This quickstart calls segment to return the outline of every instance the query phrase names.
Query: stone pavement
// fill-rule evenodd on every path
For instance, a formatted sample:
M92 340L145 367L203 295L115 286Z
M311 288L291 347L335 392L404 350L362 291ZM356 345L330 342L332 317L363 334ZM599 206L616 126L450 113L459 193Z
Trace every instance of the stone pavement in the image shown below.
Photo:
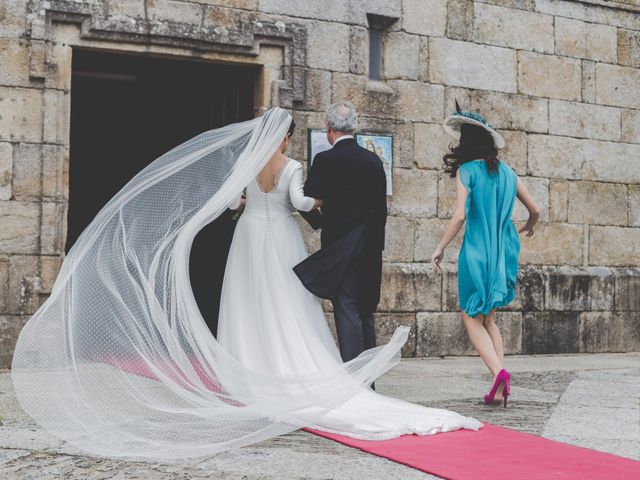
M479 358L467 357L405 360L376 383L379 392L426 405L452 409L485 421L558 440L640 460L640 353L509 357L507 363L513 382L511 408L485 407L480 400L489 386L489 379ZM19 408L11 385L9 372L0 372L0 479L197 479L202 478L259 480L311 480L400 479L405 480L435 478L412 469L303 432L297 432L242 449L184 465L166 465L93 458L85 455L42 430Z

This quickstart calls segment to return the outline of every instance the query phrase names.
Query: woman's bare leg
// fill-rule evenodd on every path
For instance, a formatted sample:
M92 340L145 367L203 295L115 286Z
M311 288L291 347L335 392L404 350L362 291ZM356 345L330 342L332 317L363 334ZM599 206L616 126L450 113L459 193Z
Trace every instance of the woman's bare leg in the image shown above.
M504 352L503 341L499 329L495 323L495 312L493 309L488 315L484 316L483 324L488 333L490 337L496 354L500 362L502 368L504 368Z
M494 378L502 368L502 362L496 352L492 339L483 323L484 319L484 315L479 315L473 318L462 312L463 318L471 343L482 359L490 371Z

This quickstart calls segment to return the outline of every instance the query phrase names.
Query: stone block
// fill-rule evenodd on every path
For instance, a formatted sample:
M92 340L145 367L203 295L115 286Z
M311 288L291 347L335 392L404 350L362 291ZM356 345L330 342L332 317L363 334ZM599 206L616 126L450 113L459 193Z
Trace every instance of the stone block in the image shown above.
M623 110L621 116L622 141L629 143L640 143L640 110Z
M360 75L366 75L368 71L368 56L369 46L368 29L363 27L353 26L350 31L350 39L349 46L350 50L349 57L349 72Z
M596 66L596 99L599 104L640 109L640 96L638 93L638 86L640 83L640 69L630 67L598 63Z
M440 311L441 283L440 275L432 270L430 266L419 264L401 263L403 264L385 264L383 271L381 297L378 309L381 312L397 312Z
M67 198L67 185L65 181L66 175L68 168L68 160L69 150L65 147L54 145L42 145L42 166L43 170L42 181L42 196L60 199Z
M393 152L394 160L394 166L401 168L414 168L414 126L413 122L397 122L392 130L394 133ZM390 130L388 122L384 122L386 125L381 126L379 131L388 131Z
M428 82L429 80L428 63L429 59L428 54L429 50L429 46L428 37L420 37L420 43L419 50L420 48L419 61L419 80L424 82Z
M417 316L418 331L417 342L417 357L429 357L451 355L476 355L475 351L471 345L460 313L448 312L419 312ZM521 354L522 324L522 314L514 312L496 312L495 321L501 332L506 354Z
M43 97L44 113L43 138L46 143L59 144L63 144L68 145L70 140L69 136L70 118L70 94L57 90L45 90Z
M623 268L614 270L615 282L615 310L620 311L637 311L640 298L640 269Z
M554 47L554 16L518 9L509 8L483 3L475 3L474 34L473 38L475 42L506 47L516 49L521 49L547 53L553 53Z
M257 15L253 12L249 12L237 9L228 8L224 8L220 6L213 6L205 8L203 25L206 27L209 26L215 28L223 27L231 31L240 31L244 29L249 25L257 20Z
M594 23L588 23L569 18L555 17L555 53L561 55L611 63L616 63L617 53L617 37L616 28L611 26Z
M443 165L442 157L449 149L449 145L453 140L445 132L441 124L414 123L414 136L415 140L414 147L414 162L420 169L440 169Z
M441 120L444 115L443 107L444 99L444 87L440 85L433 85L420 82L416 82L400 80L387 81L389 86L398 92L397 105L398 118L404 121L427 122L436 122Z
M487 118L495 128L513 130L524 132L537 132L546 133L548 129L548 100L544 99L514 94L509 94L477 90L475 91L457 88L450 87L446 88L446 104L448 108L447 113L452 113L454 109L454 98L458 99L463 109L477 111Z
M8 310L9 300L8 290L9 284L9 277L10 263L7 257L0 257L0 314L4 313Z
M614 297L614 278L613 273L610 269L602 267L577 267L560 266L558 267L549 267L547 271L548 279L546 290L546 308L550 310L573 310L577 311L608 310L613 309Z
M448 220L436 218L431 219L421 219L417 220L416 231L416 237L414 255L415 261L422 262L430 262L432 255L448 224ZM464 227L461 231L445 250L445 254L443 262L448 263L456 262L464 235Z
M203 19L202 15L203 11L202 7L198 4L172 0L154 0L153 2L149 2L147 6L147 12L149 19L153 22L169 22L181 24L201 25Z
M613 226L589 226L589 246L588 253L590 265L624 266L640 266L640 228L634 227L629 228Z
M629 195L629 224L633 226L640 226L640 185L628 185Z
M474 0L449 0L448 5L447 27L446 34L447 38L458 40L465 40L470 41L473 39L474 21Z
M504 92L517 92L516 55L514 50L498 47L488 46L441 38L432 38L429 43L429 77L431 82L447 85Z
M584 60L582 62L582 102L596 103L596 62L592 61Z
M595 3L588 5L582 2L563 2L556 0L536 0L536 10L541 12L563 17L573 18L583 20L587 22L599 24L604 24L640 30L640 18L636 15L630 15L628 10L620 8L608 8L597 5ZM624 0L616 3L623 3L628 0Z
M440 37L444 36L447 24L447 0L403 0L402 5L402 29L407 32L433 37Z
M631 352L640 350L640 311L619 313L603 312L585 312L580 315L579 342L579 351L587 353L620 352Z
M421 44L419 36L400 32L390 32L385 36L384 47L384 55L383 62L385 79L402 79L417 80L420 73L420 48Z
M62 256L40 256L40 273L41 283L40 294L49 294L60 271L63 259Z
M459 303L458 276L457 265L445 264L441 266L443 271L442 276L442 309L446 311L458 311L461 309Z
M541 209L540 221L545 222L549 221L549 180L545 178L533 177L521 177L522 181ZM514 221L526 221L529 216L528 212L522 203L516 200L514 208L513 217Z
M619 141L621 137L621 110L617 108L558 100L549 100L549 133L559 135L606 140Z
M521 236L521 248L520 259L521 263L544 265L582 265L584 240L583 227L578 225L558 224L538 224L535 233L532 237Z
M29 45L27 41L9 38L0 38L0 65L4 65L0 72L0 84L4 85L29 86L30 82L29 76L30 72L29 49Z
M541 97L556 98L570 100L580 100L582 87L581 64L579 60L566 57L560 57L523 51L518 52L518 90L522 93Z
M505 147L499 152L499 158L511 166L518 175L526 175L527 149L527 136L525 132L503 130L499 132L503 137L505 141Z
M66 230L66 210L64 204L49 202L43 202L42 207L41 234L41 254L52 255L61 254L64 249L64 239L63 234Z
M382 313L375 315L376 333L377 344L382 345L388 343L397 328L403 326L408 326L410 329L408 340L402 348L401 353L403 358L411 358L416 356L416 332L417 330L415 314L390 314Z
M12 185L13 163L13 148L10 143L0 142L0 200L9 200L12 196L12 191L11 189Z
M551 180L549 187L549 220L552 222L566 222L568 218L568 202L569 182L562 180Z
M618 61L617 63L637 68L640 68L640 32L631 30L622 29L618 29L617 34L617 45ZM616 63L615 60L608 63Z
M398 110L398 94L396 90L380 82L369 82L364 76L348 74L334 73L332 77L333 82L332 91L332 102L335 102L346 99L352 101L359 115L383 118L395 118Z
M8 292L7 313L16 314L33 314L39 306L39 295L41 288L41 281L39 275L39 262L37 256L28 256L16 255L9 258L9 273Z
M10 37L17 38L22 36L26 33L27 27L27 6L28 0L3 0L0 4L0 37Z
M38 245L39 225L39 205L36 203L12 201L0 201L0 223L3 227L0 230L0 251L4 253L36 253Z
M42 134L42 94L41 90L0 86L0 110L3 113L0 117L0 140L16 142L18 141L31 142L41 142Z
M145 0L107 0L110 16L116 19L126 19L130 21L130 19L139 19L141 20L145 18ZM206 0L202 0L201 3L210 3Z
M349 26L341 24L329 22L308 22L304 24L307 28L307 63L309 67L319 69L342 72L349 72L350 68L350 43L351 34Z
M582 181L570 183L568 197L568 223L579 223L605 225L624 225L628 224L627 207L627 186L622 184Z
M38 198L41 194L41 183L42 165L41 146L34 144L20 143L15 148L12 187L13 197L19 199L33 199Z
M540 267L521 265L518 272L516 288L516 296L513 302L504 308L506 309L520 311L539 311L545 309L545 288L546 276Z
M438 193L437 188L437 172L414 169L405 169L395 168L393 171L393 195L390 197L389 208L390 213L394 215L401 215L411 217L434 217L436 214Z
M307 108L314 110L323 111L331 104L331 94L332 80L331 73L327 71L310 69L305 72L306 80L305 101Z
M404 217L390 216L387 219L385 241L385 249L383 252L383 260L389 262L409 262L413 261L414 255L414 247L415 229L412 221Z
M438 210L437 217L447 219L451 218L455 209L456 191L456 180L443 171L440 171L438 178Z
M0 315L0 368L10 368L13 354L18 337L24 325L28 319L28 317L17 315Z
M579 312L553 311L546 311L542 312L524 312L523 325L522 354L574 353L578 352Z

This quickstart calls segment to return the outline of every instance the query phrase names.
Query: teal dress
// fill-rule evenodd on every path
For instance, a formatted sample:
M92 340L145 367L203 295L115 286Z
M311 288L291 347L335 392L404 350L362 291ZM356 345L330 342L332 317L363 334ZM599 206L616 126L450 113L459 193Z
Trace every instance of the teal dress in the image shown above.
M459 169L460 180L469 192L466 204L466 228L459 256L458 283L460 308L470 316L474 317L479 314L487 315L492 309L506 305L514 299L520 247L520 239L511 218L517 191L517 176L511 168L500 160L497 172L488 172L485 160L475 160L464 164Z

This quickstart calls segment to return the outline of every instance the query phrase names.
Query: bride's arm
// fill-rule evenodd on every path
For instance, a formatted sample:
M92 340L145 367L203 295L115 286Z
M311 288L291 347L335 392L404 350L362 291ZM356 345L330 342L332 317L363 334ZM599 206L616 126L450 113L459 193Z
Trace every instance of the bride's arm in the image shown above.
M295 209L306 212L313 210L320 207L322 201L311 197L304 196L303 179L303 169L300 163L297 162L289 184L289 193L291 201Z

